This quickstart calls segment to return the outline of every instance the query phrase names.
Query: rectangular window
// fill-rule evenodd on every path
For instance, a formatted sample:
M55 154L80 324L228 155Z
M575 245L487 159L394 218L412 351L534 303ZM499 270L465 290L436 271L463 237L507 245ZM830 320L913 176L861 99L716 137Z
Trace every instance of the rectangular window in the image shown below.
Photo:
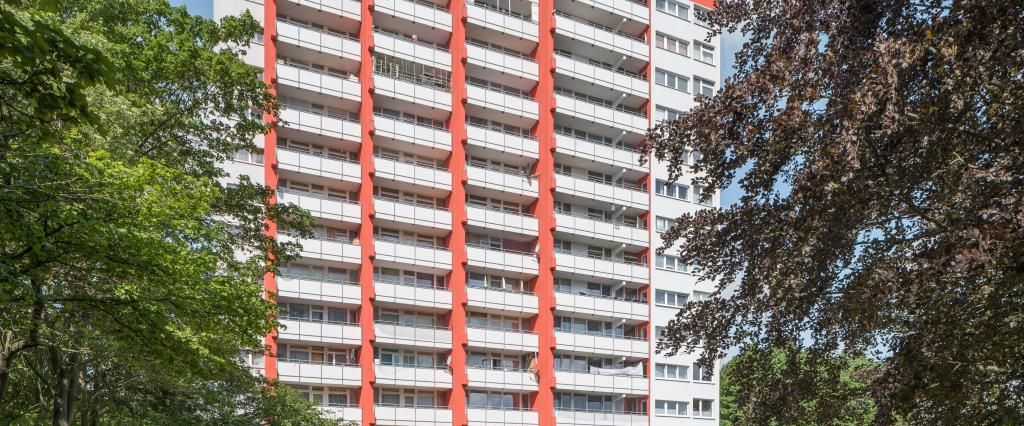
M698 61L706 63L712 65L715 63L714 47L695 40L694 45L694 53L693 58Z
M701 78L695 77L694 80L694 92L697 96L701 96L710 97L714 95L714 83L710 81Z
M688 415L688 402L682 401L678 401L656 400L655 405L655 414L665 416L684 416Z
M656 180L656 194L688 201L688 195L689 189L687 186L675 183L671 183L661 180Z
M655 82L660 85L666 86L679 91L687 92L689 80L687 77L682 76L660 69L656 69L655 76Z
M689 8L685 5L672 0L656 0L656 9L685 20L689 20Z
M687 272L687 265L683 262L677 257L668 255L657 255L656 260L656 268L663 269L680 272Z
M680 112L666 107L660 106L656 106L655 113L655 121L667 121L676 120L680 116Z
M669 218L657 216L656 219L656 232L663 232L667 231L672 224L673 220Z
M692 380L696 382L703 382L708 383L712 382L711 372L702 366L698 363L692 363Z
M656 290L656 304L675 307L681 307L686 304L688 298L686 294L663 290Z
M656 32L656 47L678 54L685 56L689 56L689 44L686 42L660 32Z
M713 400L703 399L693 399L693 415L697 417L713 417L713 409L712 411Z
M698 291L694 291L693 294L693 300L698 302L703 301L710 300L711 296L711 293L704 292Z
M656 364L655 369L655 377L670 380L689 381L688 370L688 366L669 364Z

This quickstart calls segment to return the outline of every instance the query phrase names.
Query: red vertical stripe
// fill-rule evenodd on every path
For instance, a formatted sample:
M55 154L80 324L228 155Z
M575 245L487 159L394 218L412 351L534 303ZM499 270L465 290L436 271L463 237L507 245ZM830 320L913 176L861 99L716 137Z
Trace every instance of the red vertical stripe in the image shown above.
M266 0L264 6L264 55L263 78L271 93L276 95L275 83L276 79L276 0ZM276 147L276 128L271 128L264 138L264 178L265 184L276 191L278 182ZM272 330L264 339L265 344L268 348L264 361L265 366L264 375L269 379L278 379L277 360L277 330ZM270 273L264 275L264 288L267 293L277 293L276 277ZM277 226L274 221L268 220L267 235L276 238ZM264 113L264 121L268 123L274 123L275 119L272 114ZM271 197L270 203L277 203L276 192Z
M540 0L538 12L539 25L538 38L539 42L535 55L539 71L539 81L535 94L538 105L538 123L535 131L539 146L538 160L536 167L539 190L535 213L539 222L538 245L539 267L535 290L538 297L538 314L533 330L538 334L539 348L537 367L539 371L538 393L534 405L539 417L539 426L555 425L554 404L554 389L555 385L553 349L555 345L554 328L554 316L555 302L553 273L555 266L553 233L555 226L553 193L555 185L553 153L555 149L554 130L554 45L553 33L555 29L554 0Z
M468 260L466 245L466 224L468 220L465 203L466 199L466 183L467 179L465 146L467 139L465 104L467 93L465 85L466 77L465 62L466 54L464 17L466 13L464 0L452 0L449 5L452 18L452 35L449 44L452 60L452 114L449 121L449 128L452 138L452 151L449 160L449 168L452 178L452 191L449 201L449 209L452 215L452 232L449 241L449 248L452 254L452 268L449 283L452 294L452 309L450 317L450 327L452 331L452 341L451 366L453 381L452 390L449 394L449 406L452 411L453 426L464 426L468 424L467 399L468 373L466 369L466 346L468 342L466 315L466 306L468 302L465 267Z
M358 401L361 408L363 425L372 425L376 422L374 410L374 391L373 384L375 380L373 357L373 344L375 339L373 302L375 295L373 280L373 264L374 253L372 220L374 215L373 196L373 176L374 172L373 159L373 31L372 0L362 0L361 5L361 20L359 32L361 59L358 75L361 85L361 103L359 114L361 129L361 146L358 156L361 167L361 184L358 197L361 208L361 223L358 234L361 251L361 264L359 272L359 281L361 288L361 303L357 317L361 328L361 344L358 354L362 377Z

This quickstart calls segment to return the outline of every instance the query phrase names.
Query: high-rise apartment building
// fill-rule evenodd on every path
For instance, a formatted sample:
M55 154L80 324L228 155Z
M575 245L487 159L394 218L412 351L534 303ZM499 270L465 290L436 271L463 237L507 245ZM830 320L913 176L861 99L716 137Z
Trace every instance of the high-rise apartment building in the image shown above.
M225 167L234 176L245 174L278 190L277 202L297 203L311 211L316 221L315 239L302 239L302 256L264 284L278 294L284 327L265 339L273 355L250 357L253 368L294 388L332 414L367 425L716 425L718 416L717 374L706 380L693 355L655 355L656 335L683 303L709 294L676 257L655 255L660 230L682 212L708 207L697 202L702 188L690 184L691 174L672 184L663 165L640 164L636 148L650 125L694 106L696 96L712 95L718 84L718 40L710 40L695 11L711 1L544 0L214 0L214 18L249 11L264 25L245 57L274 88L283 108L274 131L257 141L262 153L242 153ZM297 239L289 230L271 227L280 240Z

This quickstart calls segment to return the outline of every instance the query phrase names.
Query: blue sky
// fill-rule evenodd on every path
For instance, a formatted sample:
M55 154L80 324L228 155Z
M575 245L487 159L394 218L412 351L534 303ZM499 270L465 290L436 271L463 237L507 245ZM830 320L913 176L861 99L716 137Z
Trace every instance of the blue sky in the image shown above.
M742 37L738 34L726 34L722 36L721 47L721 75L722 81L733 72L734 55L741 46L743 41ZM212 0L170 0L171 4L176 6L184 4L190 13L208 17L212 16ZM728 188L724 189L721 196L722 205L725 206L735 203L743 193L735 184Z

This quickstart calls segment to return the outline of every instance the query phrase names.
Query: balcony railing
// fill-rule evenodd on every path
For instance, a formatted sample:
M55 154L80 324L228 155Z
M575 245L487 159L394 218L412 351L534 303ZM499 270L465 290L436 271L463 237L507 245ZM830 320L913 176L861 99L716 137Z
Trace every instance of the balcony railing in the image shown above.
M647 267L647 261L637 261L620 258L614 258L586 253L576 252L555 248L555 253L567 254L574 256L584 257L592 259L610 262L630 265Z
M609 27L590 21L578 18L566 13L556 10L554 14L559 19L566 19L574 22L593 27L597 29L605 31L614 35L623 37L642 43L646 43L646 41L643 37L616 30L616 29Z
M623 220L616 220L606 219L602 217L594 217L584 213L567 212L560 210L555 210L556 214L580 218L586 219L598 222L606 223L618 226L622 226L632 228L643 230L648 230L646 224L639 220L634 223L630 223Z
M630 298L614 296L610 296L583 291L576 291L560 288L556 288L554 292L558 293L584 296L609 300L643 304L647 304L646 298L638 297Z

